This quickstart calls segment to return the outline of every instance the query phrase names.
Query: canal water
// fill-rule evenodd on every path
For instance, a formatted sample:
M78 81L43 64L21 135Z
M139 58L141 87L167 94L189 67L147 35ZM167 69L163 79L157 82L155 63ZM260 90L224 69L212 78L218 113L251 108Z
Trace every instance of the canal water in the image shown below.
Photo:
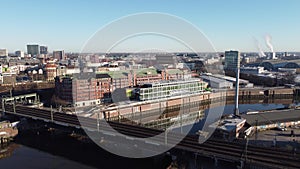
M94 169L99 168L103 169L122 168L140 168L138 169L151 168L160 169L167 168L172 162L172 158L169 156L163 156L163 155L151 158L141 159L133 159L125 158L111 154L103 150L93 143L86 143L73 138L64 133L52 135L47 132L41 132L39 133L27 131L22 133L20 133L13 143L11 143L7 146L1 146L0 151L0 168L7 169L78 169ZM210 161L206 159L194 159L190 157L187 159L178 156L176 165L185 168L200 168L207 169L214 168L223 169L232 168L236 166L235 164L226 163L216 166L213 161ZM272 104L240 104L240 112L244 112L249 110L267 110L281 108L283 108L287 105L270 103ZM233 112L234 105L226 105L224 108L225 113ZM209 111L214 111L223 110L224 107L215 107ZM205 110L206 114L209 110ZM201 123L197 125L204 125Z

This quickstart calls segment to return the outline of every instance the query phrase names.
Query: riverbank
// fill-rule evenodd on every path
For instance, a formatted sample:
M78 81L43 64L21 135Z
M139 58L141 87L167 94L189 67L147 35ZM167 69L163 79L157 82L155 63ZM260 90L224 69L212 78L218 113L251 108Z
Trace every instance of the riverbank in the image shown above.
M235 95L235 90L224 90L226 91L221 91L209 93L203 93L177 97L165 98L157 100L144 101L138 102L129 102L119 103L112 106L108 107L103 110L104 114L100 114L100 118L104 118L108 119L112 118L115 119L116 117L125 116L129 114L158 111L176 108L182 105L206 105L217 102L224 105L226 104L227 100L233 100ZM239 100L263 99L278 99L276 98L285 99L294 98L297 89L287 88L242 88L239 92Z
M37 154L35 158L43 157L43 159L39 159L44 162L34 164L33 169L45 168L45 164L49 164L53 168L59 168L54 164L61 163L61 165L69 166L70 169L79 168L89 169L92 168L166 168L171 165L172 160L169 156L165 156L165 154L159 157L150 158L138 160L135 159L121 158L107 152L96 145L91 141L86 141L87 138L80 136L72 134L72 130L68 132L60 130L53 130L46 127L44 123L36 124L36 121L32 120L26 125L30 126L34 126L34 128L24 128L14 142L25 147L22 151L25 151L29 154ZM217 168L222 169L233 168L238 164L229 163L229 162L218 161L216 166L214 159L205 158L192 154L188 154L185 152L178 151L172 152L170 153L175 156L174 162L174 166L189 168L189 167L193 168ZM294 98L289 99L244 99L243 103L248 103L243 106L242 101L240 107L242 111L255 108L263 110L267 109L282 108L284 104L276 105L282 101L288 104L294 103ZM25 166L31 166L31 164L26 162L22 163L25 159L17 159L13 156L9 166L15 166L13 165L16 161ZM201 108L217 108L221 105L217 102L213 102L210 104L201 106ZM223 109L230 111L233 107L233 99L227 99L226 104L230 104ZM15 153L20 156L19 152ZM23 153L24 157L27 153Z

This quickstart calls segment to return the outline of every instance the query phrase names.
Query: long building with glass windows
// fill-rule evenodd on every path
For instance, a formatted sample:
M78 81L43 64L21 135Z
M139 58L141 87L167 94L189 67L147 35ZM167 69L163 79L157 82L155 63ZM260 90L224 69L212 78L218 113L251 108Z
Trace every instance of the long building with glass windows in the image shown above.
M198 78L192 78L190 79L179 80L169 81L162 81L157 83L145 84L141 86L141 87L134 90L134 94L138 100L143 101L152 100L170 97L175 96L186 95L191 94L195 94L204 92L206 87L207 87L207 83Z

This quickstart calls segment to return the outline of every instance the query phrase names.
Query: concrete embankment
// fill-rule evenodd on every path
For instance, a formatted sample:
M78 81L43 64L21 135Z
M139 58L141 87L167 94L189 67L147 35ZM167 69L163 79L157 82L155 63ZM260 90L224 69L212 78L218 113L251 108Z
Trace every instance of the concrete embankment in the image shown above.
M114 117L127 114L132 113L132 114L142 112L152 112L157 111L161 112L161 110L173 109L182 106L180 105L197 106L203 106L204 109L206 105L210 105L216 103L223 105L227 104L228 102L232 102L235 95L235 90L225 90L227 91L222 91L202 94L183 97L177 98L170 98L162 100L156 101L139 102L132 104L123 105L118 107L113 107L109 110L105 111L105 116L109 118L110 117ZM289 88L272 88L268 89L262 88L244 88L240 90L240 99L248 101L258 99L268 99L270 100L278 98L282 99L286 99L295 97L295 89Z

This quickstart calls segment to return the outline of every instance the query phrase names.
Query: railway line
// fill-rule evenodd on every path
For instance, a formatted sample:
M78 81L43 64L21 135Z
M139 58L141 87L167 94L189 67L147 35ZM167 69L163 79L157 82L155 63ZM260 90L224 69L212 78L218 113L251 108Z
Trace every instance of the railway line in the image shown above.
M198 144L198 136L188 135L181 142L176 145L176 148L196 153L197 154L212 158L216 158L224 160L238 162L243 161L247 164L259 164L274 168L299 168L300 164L300 155L292 152L275 149L257 147L250 145L247 148L247 152L244 144L224 142L213 140L209 140L202 144ZM113 132L113 130L105 125L105 121L73 115L57 112L53 112L46 110L21 106L17 105L15 106L7 104L5 108L6 113L14 114L20 116L56 123L78 128L80 127L89 129L95 131L99 130L104 131ZM146 128L140 126L136 126L109 121L107 122L112 128L125 135L142 138L146 138L156 136L155 139L158 143L164 144L165 138L163 135L159 136L163 131L154 129ZM167 145L171 144L175 144L178 137L184 137L178 133L168 132Z

